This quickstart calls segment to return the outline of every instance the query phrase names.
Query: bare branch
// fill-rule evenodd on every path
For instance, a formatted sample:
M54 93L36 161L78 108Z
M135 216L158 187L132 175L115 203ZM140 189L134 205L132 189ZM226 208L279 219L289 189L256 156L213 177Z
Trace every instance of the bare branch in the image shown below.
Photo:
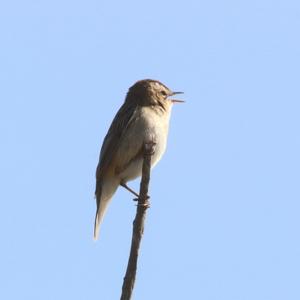
M121 300L130 300L134 286L136 275L138 255L141 241L144 230L144 225L146 213L147 208L149 208L148 194L148 190L150 178L151 161L151 157L154 152L155 142L149 143L144 143L144 154L142 172L142 177L140 185L140 190L137 207L136 215L133 224L133 229L131 246L129 259L125 276L123 282Z

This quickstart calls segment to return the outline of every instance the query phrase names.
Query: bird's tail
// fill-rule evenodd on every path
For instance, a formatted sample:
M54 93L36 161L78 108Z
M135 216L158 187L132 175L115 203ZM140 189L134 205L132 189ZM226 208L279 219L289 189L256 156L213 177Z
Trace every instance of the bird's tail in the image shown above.
M118 187L119 184L120 183L114 180L106 180L102 182L100 183L102 184L97 184L96 193L95 192L97 207L94 225L94 240L97 240L99 235L100 226L108 206L111 201L114 194Z

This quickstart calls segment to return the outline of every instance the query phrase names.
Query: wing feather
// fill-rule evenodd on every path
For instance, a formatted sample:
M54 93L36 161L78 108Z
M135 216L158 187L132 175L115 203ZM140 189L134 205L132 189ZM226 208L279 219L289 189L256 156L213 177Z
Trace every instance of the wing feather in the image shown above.
M97 187L98 183L101 179L105 173L112 165L112 161L127 130L131 123L137 107L136 105L129 105L125 102L121 107L115 117L109 129L107 134L104 139L100 154L99 162L97 167L96 176L97 181L96 190L97 192Z

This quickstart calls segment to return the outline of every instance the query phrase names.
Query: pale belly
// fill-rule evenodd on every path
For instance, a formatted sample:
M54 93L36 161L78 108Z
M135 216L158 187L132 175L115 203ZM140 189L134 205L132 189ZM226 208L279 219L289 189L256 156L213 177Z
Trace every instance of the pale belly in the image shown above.
M145 110L141 114L141 116L134 125L129 132L125 142L124 143L121 148L124 152L123 151L123 156L132 151L127 149L133 149L132 153L136 153L142 148L144 143L154 141L155 145L154 153L151 159L151 166L154 167L159 160L160 160L166 149L167 141L170 112L160 115L152 111L147 108L142 108ZM119 175L120 181L126 182L134 179L142 175L142 169L143 159L141 155L136 158L137 159L132 159L126 166L123 171Z

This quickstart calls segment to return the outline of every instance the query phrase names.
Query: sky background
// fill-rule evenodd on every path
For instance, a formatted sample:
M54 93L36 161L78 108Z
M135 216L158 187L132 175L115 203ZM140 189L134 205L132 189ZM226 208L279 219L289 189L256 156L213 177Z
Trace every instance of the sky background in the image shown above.
M146 226L140 254L134 299L276 300L300 300L300 203L300 136L300 89L300 2L295 0L209 1L94 1L31 1L11 1L0 2L0 136L1 140L0 173L1 184L0 195L0 298L8 300L119 299L128 258L135 207L130 194L122 189L118 190L104 220L99 241L95 243L92 238L95 204L93 196L95 184L95 170L102 141L115 114L124 100L127 90L135 81L145 78L158 79L174 90L184 90L185 104L173 108L167 152L152 173L150 188L151 206L147 213ZM137 190L139 181L130 184Z

